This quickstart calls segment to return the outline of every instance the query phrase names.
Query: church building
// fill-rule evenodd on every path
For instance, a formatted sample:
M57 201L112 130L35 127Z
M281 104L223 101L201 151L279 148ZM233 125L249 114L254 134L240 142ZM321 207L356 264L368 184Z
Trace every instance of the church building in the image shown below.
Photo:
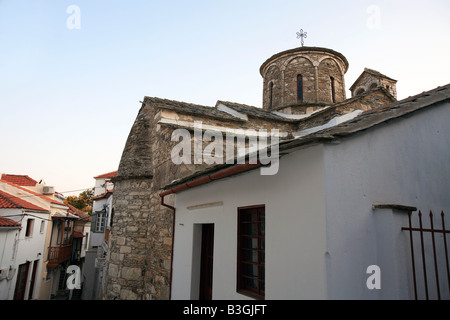
M350 88L351 97L347 98L344 76L350 65L344 55L331 49L303 46L275 54L264 62L259 70L263 80L262 108L221 100L211 107L146 96L128 137L114 182L114 215L108 247L105 299L357 299L414 299L414 292L422 292L421 279L412 281L411 255L416 245L410 248L410 234L402 230L416 211L450 212L450 182L449 167L450 129L446 121L450 116L450 84L397 102L396 80L367 67ZM262 151L278 156L269 165L277 170L263 174L268 165L261 156ZM441 296L450 297L450 289L440 285ZM260 143L267 133L271 134L271 143ZM230 150L228 137L237 142ZM446 264L440 257L439 268ZM445 273L441 272L439 277L445 280Z

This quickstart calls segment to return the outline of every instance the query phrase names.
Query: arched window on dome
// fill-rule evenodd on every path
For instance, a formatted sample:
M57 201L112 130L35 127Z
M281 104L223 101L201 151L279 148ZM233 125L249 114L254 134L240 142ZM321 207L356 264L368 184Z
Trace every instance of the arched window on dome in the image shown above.
M273 107L273 97L274 83L272 82L270 82L269 86L270 94L269 92L270 96L270 101L269 108L272 109Z
M335 79L332 77L330 77L331 88L331 92L332 102L335 103L336 103L335 94Z
M301 74L300 74L298 75L297 76L297 100L299 101L303 100L303 78Z

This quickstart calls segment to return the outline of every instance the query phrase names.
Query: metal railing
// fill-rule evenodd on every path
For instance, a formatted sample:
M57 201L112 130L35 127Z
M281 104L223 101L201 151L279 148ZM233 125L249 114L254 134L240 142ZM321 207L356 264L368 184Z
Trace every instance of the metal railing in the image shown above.
M419 288L424 290L426 300L431 299L431 290L435 289L437 299L441 300L443 291L446 294L444 298L448 296L450 291L450 272L447 241L448 241L450 230L445 229L445 216L443 210L441 213L441 227L436 228L434 224L434 217L432 212L429 213L429 223L428 227L424 227L424 222L422 218L422 211L418 212L418 227L412 227L412 213L410 210L408 213L409 226L401 228L404 231L409 231L412 266L412 271L415 299L419 300ZM413 233L419 233L419 244L415 245ZM421 256L421 265L415 259L415 253ZM434 282L428 282L428 278L433 276L434 272ZM435 271L427 271L427 266Z

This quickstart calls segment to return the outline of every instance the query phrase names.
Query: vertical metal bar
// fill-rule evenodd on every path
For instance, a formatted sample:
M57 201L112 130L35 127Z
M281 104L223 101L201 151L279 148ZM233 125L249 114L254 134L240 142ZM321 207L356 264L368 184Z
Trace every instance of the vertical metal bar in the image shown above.
M414 252L413 241L412 225L411 220L412 211L410 209L408 212L409 225L410 241L411 252L412 264L413 278L414 290L415 300L418 300L417 291L416 277L415 266Z
M450 270L448 257L448 253L446 237L446 232L444 218L444 213L445 212L441 211L441 216L443 233L443 237L445 253L446 265L447 272L448 288L450 291Z
M424 276L424 280L426 296L426 300L429 300L428 289L427 279L426 272L426 266L425 259L424 246L423 235L422 218L422 214L420 210L419 212L419 216L420 232L421 244L422 256L423 272Z
M436 284L437 288L438 300L441 300L440 291L439 280L437 262L436 252L435 243L435 235L433 223L433 215L431 211L430 210L430 215L429 213L430 219L431 232L432 238L433 252L434 260L435 272Z

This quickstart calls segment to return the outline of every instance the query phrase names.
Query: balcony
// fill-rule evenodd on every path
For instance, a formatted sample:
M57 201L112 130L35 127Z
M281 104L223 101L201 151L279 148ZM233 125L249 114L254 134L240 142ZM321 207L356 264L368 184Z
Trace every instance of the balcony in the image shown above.
M72 244L68 244L64 245L52 247L49 247L49 251L48 262L47 267L55 267L59 265L61 263L65 261L70 259L72 252Z

